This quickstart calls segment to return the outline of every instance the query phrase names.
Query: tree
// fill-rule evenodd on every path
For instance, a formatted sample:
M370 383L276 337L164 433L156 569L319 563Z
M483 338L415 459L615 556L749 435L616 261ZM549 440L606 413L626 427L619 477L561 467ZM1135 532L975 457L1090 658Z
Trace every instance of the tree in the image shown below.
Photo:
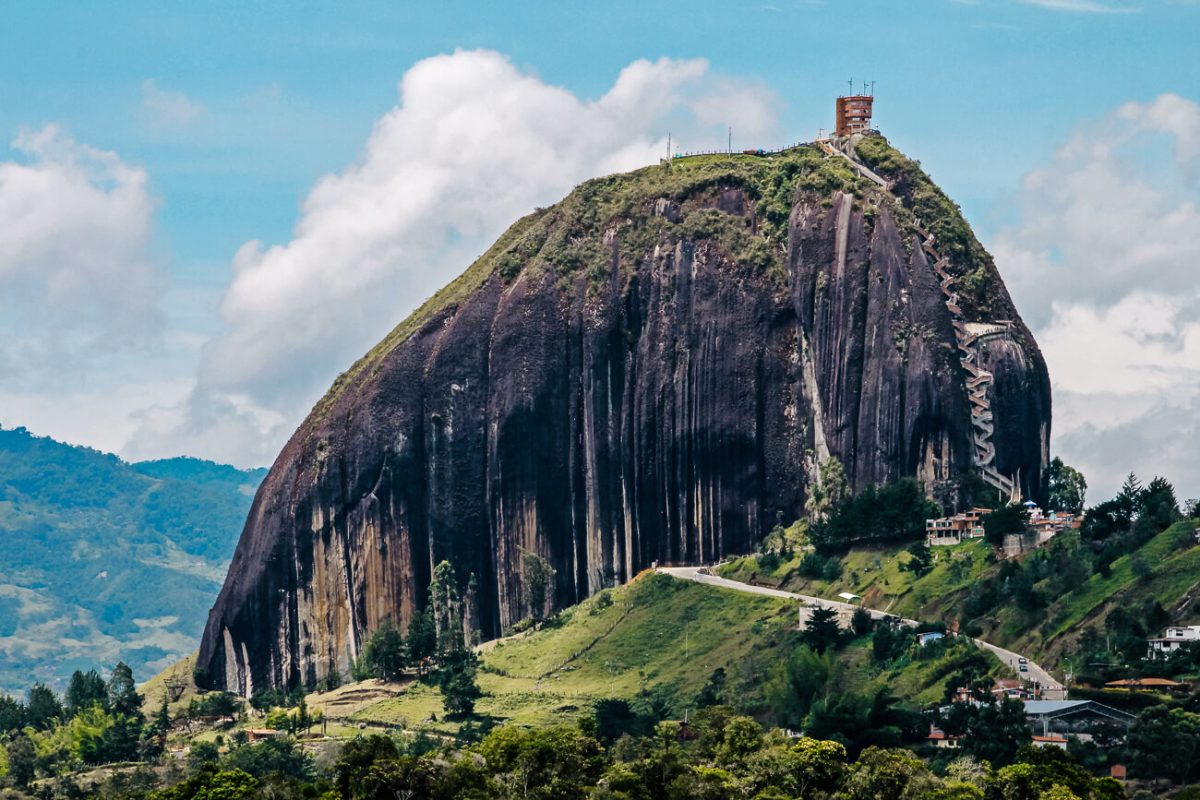
M1007 504L983 516L982 521L985 532L985 537L989 544L998 547L1002 545L1007 535L1024 533L1027 528L1029 515L1027 510L1019 504Z
M214 773L210 776L206 773L197 790L192 796L197 800L253 800L262 796L259 791L259 780L241 770L229 770Z
M448 656L439 673L439 687L443 695L444 708L448 714L459 717L470 716L474 710L474 703L482 694L476 680L477 657L473 652L461 648Z
M805 628L802 634L802 641L819 654L825 653L826 649L837 646L841 639L841 630L838 624L838 613L835 609L821 606L813 609L805 624Z
M405 642L408 657L412 663L419 665L423 660L435 655L437 648L437 632L432 609L428 607L421 611L415 612L410 622Z
M171 725L171 716L168 701L167 693L164 689L160 706L154 718L154 732L160 736L165 736L169 733Z
M869 634L875 629L875 621L868 610L860 606L854 610L851 620L851 628L855 636L861 637Z
M864 751L853 766L839 796L849 800L898 800L903 797L922 797L936 785L936 779L923 763L905 751L870 747Z
M544 619L547 597L547 589L555 571L547 560L537 554L521 548L522 562L522 571L525 584L527 601L529 605L530 616L535 622Z
M63 709L58 699L50 688L40 682L35 684L29 689L25 709L25 719L27 724L39 730L48 730L60 722L63 716Z
M830 456L819 464L818 471L818 480L810 488L810 494L805 504L805 510L813 520L824 520L832 510L840 506L849 494L849 486L843 465L837 458Z
M639 736L646 734L653 721L637 713L627 700L616 698L605 698L597 701L594 705L593 714L594 728L593 735L608 746L624 735Z
M489 770L496 774L500 784L509 790L501 796L540 798L562 798L585 797L585 791L596 785L604 766L603 750L599 742L574 727L561 726L527 729L507 725L491 731L479 745L479 752L486 761Z
M1168 710L1165 706L1155 704L1141 713L1129 732L1128 743L1133 753L1133 767L1140 776L1150 778L1162 776L1183 783L1200 775L1200 715L1177 708Z
M779 725L794 729L801 729L813 703L837 674L840 665L831 654L819 654L808 646L798 647L786 660L775 664L764 688L769 707L774 710Z
M974 712L967 724L965 746L968 752L981 760L987 761L996 766L1006 765L1012 762L1020 748L1031 741L1031 735L1023 703L1016 699L1005 697L1001 702L988 704L974 708Z
M72 717L98 703L107 710L108 704L108 697L106 683L95 669L85 672L76 669L71 676L64 698L65 712L68 717Z
M909 547L907 551L911 557L904 565L905 569L914 573L919 576L923 575L931 569L932 565L932 556L931 549L926 541L920 541Z
M1049 463L1046 476L1047 492L1047 506L1052 509L1072 514L1082 514L1086 495L1087 483L1082 473L1062 461L1058 456Z
M301 780L310 780L313 773L312 759L292 742L290 738L276 737L251 746L235 748L220 761L222 770L236 770L261 779L274 773Z
M389 617L385 618L369 639L363 652L363 657L368 670L373 676L384 680L393 681L401 678L407 662L404 637Z
M10 740L6 746L9 778L20 788L27 787L34 776L37 757L33 744L26 735L19 733Z
M449 561L444 560L435 567L433 578L429 587L429 605L431 609L436 633L437 651L439 656L463 646L463 637L460 613L457 580L454 568Z
M0 734L16 731L23 727L26 723L25 718L25 707L16 699L7 695L0 694Z
M116 714L130 715L142 718L141 708L143 699L136 689L136 685L131 668L123 662L118 662L114 668L108 683L108 707Z
M696 699L696 706L701 708L709 706L719 705L725 703L725 696L727 680L726 670L722 667L718 667L713 671L698 695Z

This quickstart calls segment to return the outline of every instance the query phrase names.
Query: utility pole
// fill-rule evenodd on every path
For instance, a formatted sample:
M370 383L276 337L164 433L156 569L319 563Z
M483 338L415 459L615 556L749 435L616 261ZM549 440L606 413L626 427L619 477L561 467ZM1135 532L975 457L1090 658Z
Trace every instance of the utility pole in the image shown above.
M668 150L667 157L668 163L671 161L673 153L672 154L671 138L671 134L669 131L668 136Z
M728 132L728 152L732 155L732 129L733 128L729 127Z

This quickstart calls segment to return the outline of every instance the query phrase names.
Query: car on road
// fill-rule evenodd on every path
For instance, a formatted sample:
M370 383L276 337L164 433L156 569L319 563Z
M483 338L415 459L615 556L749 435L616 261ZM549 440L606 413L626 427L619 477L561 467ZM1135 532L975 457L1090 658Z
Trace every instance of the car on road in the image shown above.
M1018 663L1021 664L1027 664L1028 662L1026 658L1024 657L1019 657L1018 659Z
M1028 672L1028 665L1026 664L1020 664L1019 667L1019 671L1022 672Z

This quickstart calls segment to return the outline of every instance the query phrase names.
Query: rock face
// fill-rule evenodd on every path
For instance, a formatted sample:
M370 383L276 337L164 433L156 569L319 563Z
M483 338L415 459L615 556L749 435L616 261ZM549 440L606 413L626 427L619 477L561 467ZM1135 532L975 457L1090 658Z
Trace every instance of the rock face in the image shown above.
M658 562L699 562L750 549L777 520L798 517L821 459L838 457L855 489L915 475L942 498L952 498L971 469L969 408L949 314L914 232L906 198L866 187L816 151L801 149L768 160L744 157L658 167L586 183L559 205L520 221L488 254L347 373L293 435L257 494L223 589L210 615L198 659L208 685L245 693L274 686L312 685L335 667L344 675L372 630L389 616L404 627L424 602L434 564L449 559L464 587L474 575L469 622L487 639L530 613L522 576L522 552L542 555L555 569L548 605L561 608ZM993 269L986 306L1015 321L1013 337L988 344L989 367L996 374L997 467L1038 495L1049 429L1049 380L1040 354Z

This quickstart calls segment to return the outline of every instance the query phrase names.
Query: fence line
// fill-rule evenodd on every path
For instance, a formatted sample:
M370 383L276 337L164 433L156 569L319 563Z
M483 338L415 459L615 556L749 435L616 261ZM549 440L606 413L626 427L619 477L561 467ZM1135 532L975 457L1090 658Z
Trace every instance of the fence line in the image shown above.
M722 150L718 149L673 153L671 160L675 160L693 157L717 155L744 155L767 156L779 154L802 147L814 146L815 142L799 142L781 147L775 150L753 149L738 151Z

